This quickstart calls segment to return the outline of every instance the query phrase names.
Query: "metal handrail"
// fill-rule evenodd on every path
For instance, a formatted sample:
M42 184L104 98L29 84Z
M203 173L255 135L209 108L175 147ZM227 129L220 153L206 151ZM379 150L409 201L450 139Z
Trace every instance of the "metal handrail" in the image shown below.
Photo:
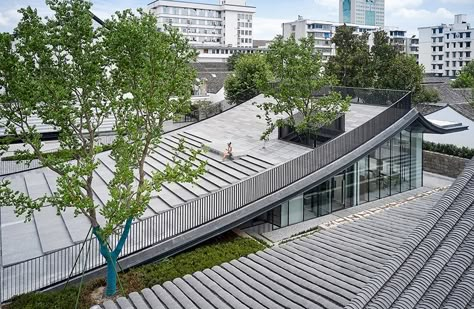
M378 115L357 128L343 134L313 150L301 156L264 171L245 180L174 208L133 224L127 241L121 253L121 257L149 248L232 212L279 190L317 171L327 165L346 155L388 128L411 110L411 94L407 93L395 103ZM45 288L66 280L83 244L77 244L34 258L14 264L4 265L3 274L4 281L2 285L2 301L9 299L15 295ZM72 276L79 276L85 271L91 271L105 265L104 259L100 256L98 242L92 238L91 248L92 256L89 256L88 264L82 263L72 271ZM119 235L112 235L109 243L116 244ZM81 252L80 261L86 260L85 254Z

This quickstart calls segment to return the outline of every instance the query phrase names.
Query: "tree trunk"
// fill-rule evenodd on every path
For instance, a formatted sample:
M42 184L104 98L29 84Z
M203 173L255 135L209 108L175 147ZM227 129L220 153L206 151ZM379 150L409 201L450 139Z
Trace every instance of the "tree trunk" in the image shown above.
M100 252L106 261L107 265L106 287L105 296L108 297L114 296L117 292L117 260L122 250L130 231L133 218L129 218L126 222L119 240L114 250L111 252L107 243L100 234L100 227L93 228L93 234L97 237L100 247Z

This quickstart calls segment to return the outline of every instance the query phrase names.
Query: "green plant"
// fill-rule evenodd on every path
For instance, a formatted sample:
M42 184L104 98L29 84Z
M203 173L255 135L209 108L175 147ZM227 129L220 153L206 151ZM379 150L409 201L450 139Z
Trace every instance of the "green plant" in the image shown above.
M461 73L460 74L451 84L452 88L474 88L474 61L471 61L461 69Z
M46 0L53 14L47 18L40 17L37 11L30 7L20 10L22 18L12 34L6 33L0 34L0 117L6 121L6 134L30 146L14 153L28 159L38 159L42 165L57 173L56 188L52 195L45 191L40 197L13 190L8 179L0 183L0 206L15 206L15 214L31 221L35 212L47 205L56 208L56 215L71 208L76 215L83 216L99 242L100 253L107 263L107 297L116 294L116 262L128 237L132 222L143 214L154 192L159 192L164 182L192 182L205 171L205 162L194 166L200 151L190 150L186 160L175 159L162 170L156 170L147 176L145 160L160 142L165 122L189 111L192 86L195 81L195 72L191 65L198 55L177 29L167 28L163 31L157 31L157 18L139 9L137 16L129 10L119 12L103 26L94 27L90 12L92 3L81 0ZM110 155L115 164L112 177L107 186L109 198L103 205L97 203L94 193L95 172L100 163L95 154L102 149L98 141L99 126L109 117L113 117L116 134ZM38 116L44 124L53 126L59 130L59 150L53 155L44 155L41 135L28 119ZM116 243L108 243L112 234L118 235ZM184 141L178 146L178 151L184 151Z
M253 98L259 94L258 83L262 80L268 80L269 74L268 66L263 55L258 53L253 54L246 54L239 57L235 65L235 69L233 74L229 75L225 81L225 96L228 101L233 104L240 104Z
M324 88L336 85L338 81L332 76L325 74L320 54L315 52L315 41L313 37L297 40L293 34L290 38L286 39L280 36L273 40L265 57L267 63L270 69L272 79L258 79L259 87L266 98L272 99L257 105L264 113L264 117L267 123L267 128L261 135L261 140L266 140L275 129L288 126L295 129L296 133L303 135L309 132L314 134L319 128L332 122L349 109L351 97L343 98L340 93L331 91L326 96L316 97L314 93Z
M440 101L440 98L438 90L434 88L423 86L422 86L419 91L414 92L412 97L412 101L414 104L423 103L435 103Z
M468 159L472 159L474 156L474 149L466 147L459 147L454 145L448 144L442 144L430 142L425 141L423 144L423 149L429 151L455 156Z

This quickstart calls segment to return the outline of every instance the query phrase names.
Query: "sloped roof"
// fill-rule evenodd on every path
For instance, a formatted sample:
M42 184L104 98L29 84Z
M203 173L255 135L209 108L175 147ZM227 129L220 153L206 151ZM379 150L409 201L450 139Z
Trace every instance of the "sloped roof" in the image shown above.
M474 159L468 165L463 173L456 181L449 190L408 238L396 253L353 301L346 307L351 309L368 308L471 308L474 304Z
M348 304L399 247L426 214L440 198L443 193L437 192L419 199L414 199L401 206L389 208L355 221L330 228L301 239L236 260L159 285L130 294L128 298L120 298L115 302L109 301L104 304L104 308L110 309L139 308L318 308L341 308Z

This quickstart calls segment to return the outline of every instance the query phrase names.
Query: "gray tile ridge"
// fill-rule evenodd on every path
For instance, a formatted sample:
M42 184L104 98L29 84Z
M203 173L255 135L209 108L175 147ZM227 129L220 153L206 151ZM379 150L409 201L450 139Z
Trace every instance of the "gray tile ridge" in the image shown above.
M393 279L397 272L419 246L436 227L438 222L445 216L449 215L449 209L456 206L457 200L463 198L466 200L460 207L461 214L452 212L454 219L448 220L448 225L452 228L456 223L463 212L470 207L474 200L474 196L465 192L468 185L471 191L474 187L469 184L474 185L474 158L468 164L463 172L439 201L416 228L388 262L384 266L369 282L364 289L345 307L349 309L366 308L372 302L379 293L383 294L382 290L391 279ZM387 295L380 299L380 304L381 308L388 308L390 303L386 297L390 294L392 299L400 293L394 290L390 292L386 291ZM431 245L432 250L438 247L439 243L434 247ZM443 237L443 235L434 235L436 243L436 236ZM400 286L396 288L400 292Z

